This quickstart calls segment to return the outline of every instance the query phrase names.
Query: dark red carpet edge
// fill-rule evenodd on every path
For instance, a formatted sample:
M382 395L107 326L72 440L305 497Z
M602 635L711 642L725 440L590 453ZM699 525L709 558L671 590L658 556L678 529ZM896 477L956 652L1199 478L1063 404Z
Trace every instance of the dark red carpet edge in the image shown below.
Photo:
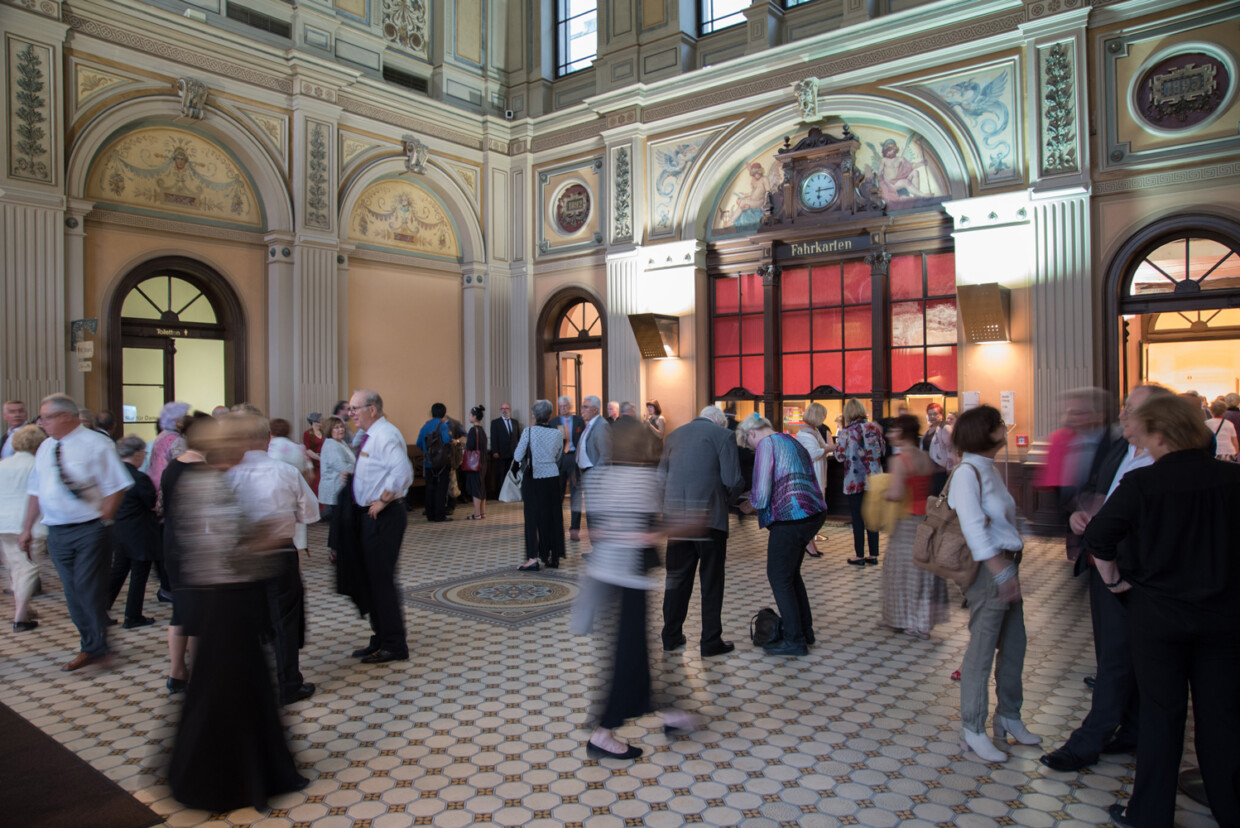
M24 828L145 828L162 823L160 817L94 768L0 702L0 824Z

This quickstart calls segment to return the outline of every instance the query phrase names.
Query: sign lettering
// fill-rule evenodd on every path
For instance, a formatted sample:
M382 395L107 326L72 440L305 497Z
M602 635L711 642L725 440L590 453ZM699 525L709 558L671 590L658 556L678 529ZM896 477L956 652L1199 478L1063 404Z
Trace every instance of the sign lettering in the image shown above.
M844 253L869 249L873 245L870 235L858 236L860 237L846 238L822 239L803 242L797 242L775 246L774 257L779 260L790 258L807 257L838 253Z

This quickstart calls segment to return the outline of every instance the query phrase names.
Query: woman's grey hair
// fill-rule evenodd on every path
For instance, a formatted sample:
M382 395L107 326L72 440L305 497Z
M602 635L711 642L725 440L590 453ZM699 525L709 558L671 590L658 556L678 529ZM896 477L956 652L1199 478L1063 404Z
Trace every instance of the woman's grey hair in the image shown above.
M551 402L545 399L539 399L534 402L531 408L531 414L536 424L546 424L550 419L553 408Z
M40 408L46 407L50 407L50 413L55 414L70 414L74 416L79 416L80 409L74 400L67 395L58 393L45 397L41 402Z
M184 402L174 401L165 404L161 410L158 419L158 423L160 431L176 431L180 420L190 411L190 404Z
M141 452L146 451L146 443L143 438L135 434L130 434L117 441L116 446L117 452L121 459L129 458Z
M739 446L744 447L747 445L746 440L747 434L751 431L763 428L768 428L773 429L772 423L767 418L763 417L756 412L754 412L739 422L736 431L736 440Z

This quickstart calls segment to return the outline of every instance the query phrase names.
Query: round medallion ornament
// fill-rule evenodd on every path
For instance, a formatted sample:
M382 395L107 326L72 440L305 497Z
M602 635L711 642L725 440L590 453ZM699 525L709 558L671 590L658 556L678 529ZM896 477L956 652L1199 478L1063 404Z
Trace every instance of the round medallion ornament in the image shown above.
M563 233L571 235L579 231L589 219L592 207L590 193L583 184L572 184L561 191L556 199L554 207L554 218L556 225Z
M1193 129L1215 118L1229 103L1234 86L1233 68L1218 56L1204 50L1181 52L1158 59L1143 72L1133 90L1132 106L1139 118L1156 131L1177 133Z

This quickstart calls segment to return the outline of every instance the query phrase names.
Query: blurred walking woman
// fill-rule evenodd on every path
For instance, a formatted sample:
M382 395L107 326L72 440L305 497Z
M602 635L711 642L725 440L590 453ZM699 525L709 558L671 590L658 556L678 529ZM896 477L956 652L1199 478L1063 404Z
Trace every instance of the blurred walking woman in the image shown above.
M15 453L0 462L0 553L9 572L15 607L13 632L30 631L39 625L29 606L39 576L37 560L46 552L46 526L36 521L29 555L18 547L17 538L21 531L29 499L26 492L28 479L34 467L34 456L39 446L48 435L36 425L27 425L16 431L10 440Z
M550 568L558 568L560 558L564 553L564 536L559 461L564 445L564 432L549 425L553 405L547 400L536 400L530 410L535 424L523 431L514 453L514 462L520 463L524 471L521 484L524 517L526 562L517 569L524 571L538 571L541 562Z
M867 420L867 412L861 402L850 398L843 408L843 426L836 434L835 458L844 465L844 492L849 505L854 539L854 557L847 562L853 565L866 565L865 546L867 538L870 556L868 563L876 566L878 562L878 532L866 532L862 515L862 504L869 475L880 473L886 446L880 427Z
M1209 458L1210 433L1195 406L1176 396L1151 397L1133 413L1135 441L1155 459L1153 465L1129 472L1085 530L1083 547L1094 556L1100 578L1113 593L1124 594L1134 668L1140 699L1136 778L1127 806L1111 806L1112 821L1122 826L1172 826L1190 687L1195 717L1197 755L1210 807L1219 826L1240 826L1240 639L1240 562L1235 551L1240 532L1240 466Z
M972 558L980 563L976 579L964 591L968 601L970 638L961 670L962 748L967 748L988 762L1003 762L1008 756L991 742L985 733L989 709L989 687L992 664L994 668L997 702L993 723L994 736L1004 745L1008 734L1024 745L1040 744L1041 739L1027 730L1019 718L1023 701L1022 674L1027 640L1018 570L1023 542L1015 522L1015 502L994 465L994 457L1006 441L1006 430L998 410L985 404L961 414L951 437L962 459L947 483L948 505L955 510Z
M757 510L760 527L768 529L767 575L782 621L783 639L763 647L767 654L797 656L806 655L814 637L808 597L800 572L806 548L825 520L826 505L809 456L804 447L792 436L774 431L770 421L754 412L737 426L736 434L737 444L755 451L751 505Z
M186 586L199 592L201 615L192 677L178 727L168 773L173 797L191 807L219 813L249 806L265 811L268 798L303 788L309 781L299 775L286 741L261 639L266 604L262 583L279 568L279 539L268 535L263 524L248 524L224 473L238 462L244 450L242 426L226 418L223 423L197 425L211 433L206 442L206 463L186 466L178 483L178 504L174 516L177 536L194 538L194 543L183 548L180 575Z

